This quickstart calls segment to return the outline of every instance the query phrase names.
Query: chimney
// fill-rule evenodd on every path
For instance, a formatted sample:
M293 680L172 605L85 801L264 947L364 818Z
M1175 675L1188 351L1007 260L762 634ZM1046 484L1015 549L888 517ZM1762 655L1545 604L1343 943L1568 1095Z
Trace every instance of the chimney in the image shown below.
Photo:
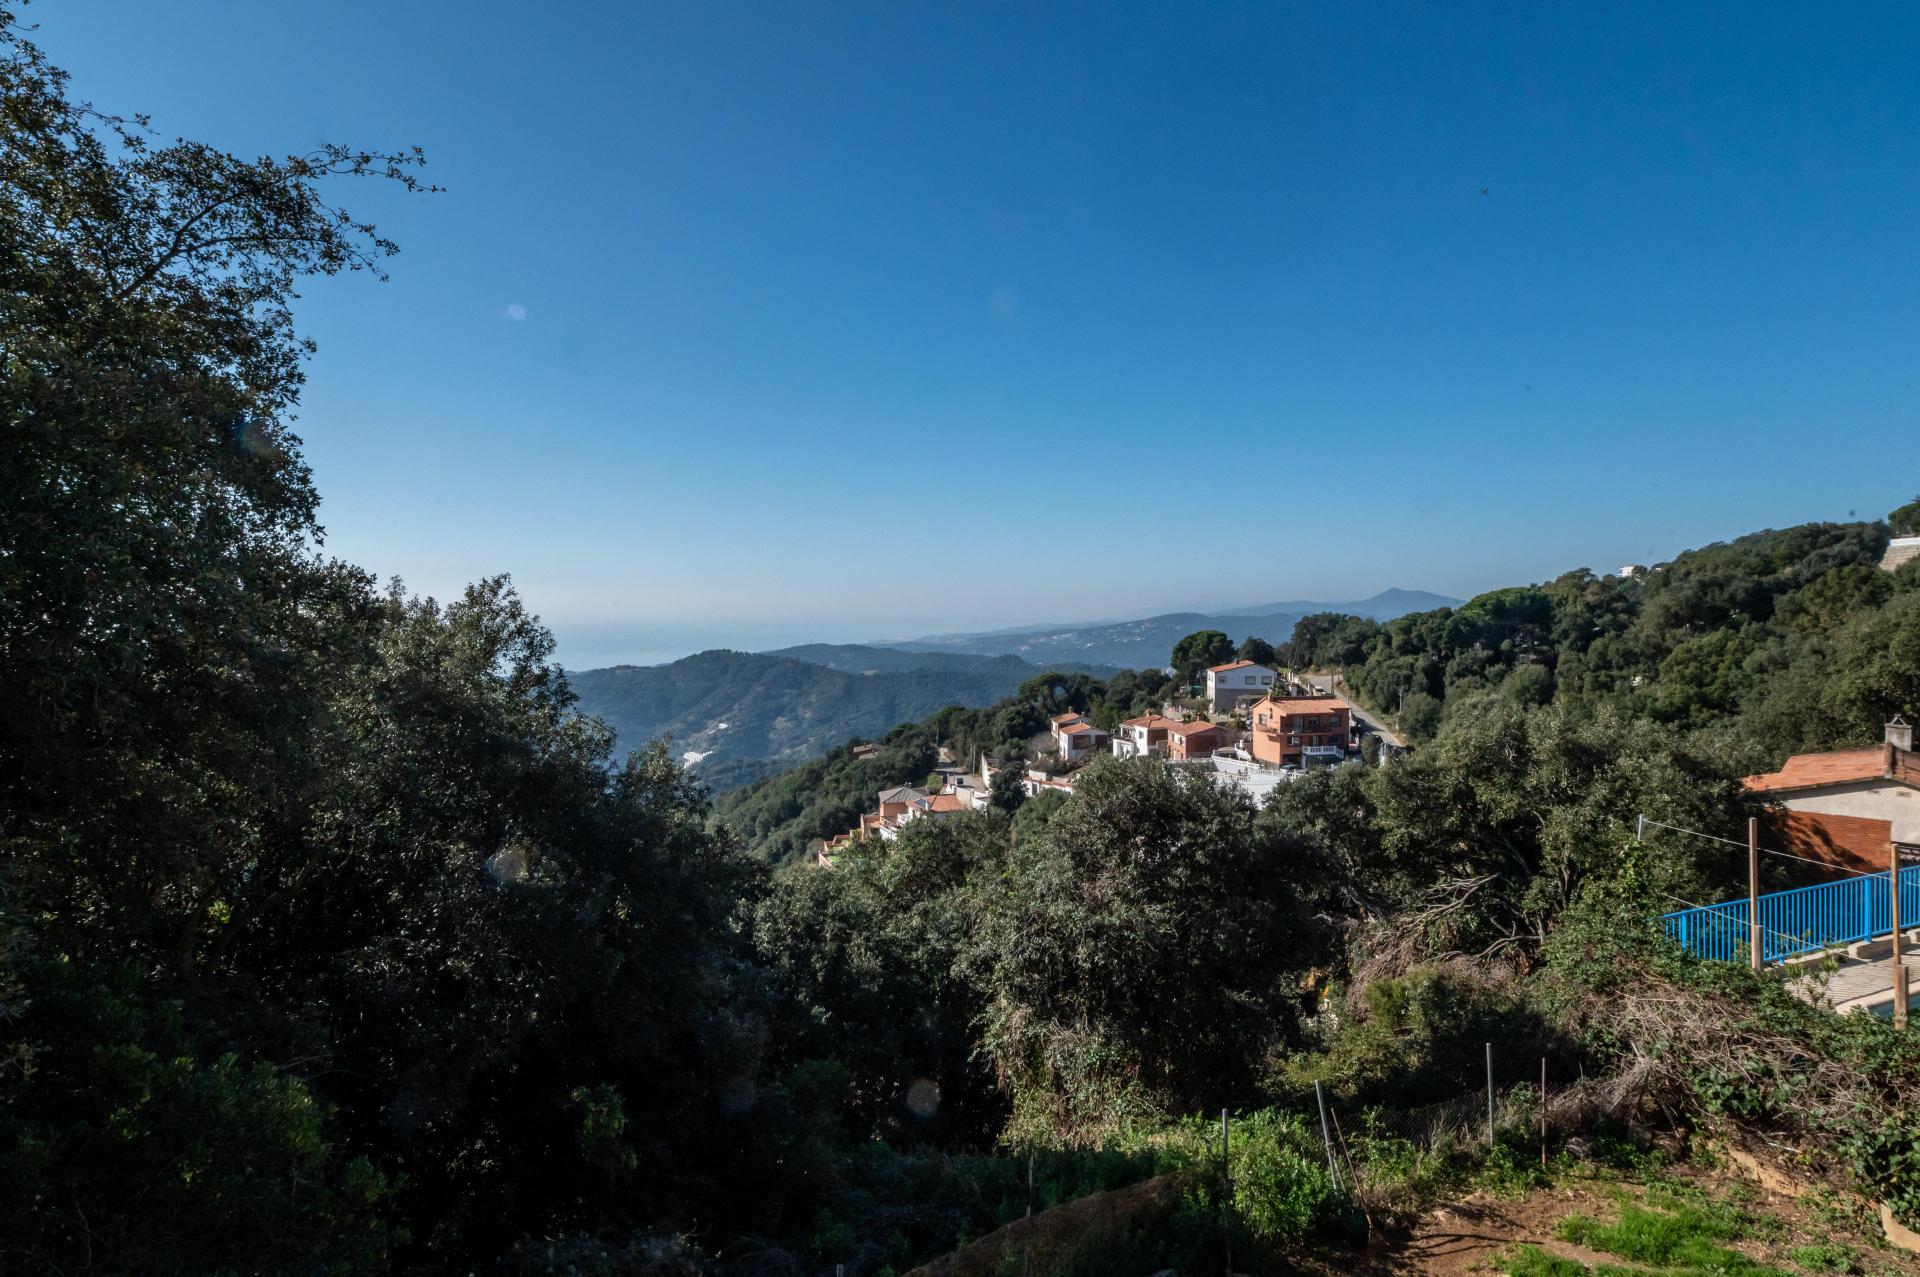
M1885 742L1903 751L1911 751L1913 747L1913 728L1901 717L1897 715L1885 724Z

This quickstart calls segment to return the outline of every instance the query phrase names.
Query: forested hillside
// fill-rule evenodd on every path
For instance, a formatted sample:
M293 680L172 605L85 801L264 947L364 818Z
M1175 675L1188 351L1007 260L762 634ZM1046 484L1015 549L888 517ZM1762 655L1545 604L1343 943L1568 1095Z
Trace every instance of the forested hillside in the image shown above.
M1019 658L903 653L846 645L811 645L781 653L705 652L662 666L621 666L568 673L583 712L600 719L615 731L618 749L635 749L658 737L672 737L674 751L718 791L767 767L808 758L849 739L873 737L949 705L980 706L1000 700L1041 671Z
M1833 1219L1920 1218L1920 1048L1911 1034L1794 999L1775 975L1687 959L1649 923L1672 902L1741 890L1744 858L1708 838L1634 832L1638 813L1706 832L1744 827L1740 772L1794 745L1866 740L1887 711L1920 718L1920 566L1877 572L1883 524L1811 525L1710 548L1625 582L1574 576L1371 629L1315 620L1291 640L1309 660L1346 664L1376 701L1418 676L1421 747L1388 768L1339 767L1282 787L1265 806L1158 760L1094 761L1073 796L924 821L827 871L779 861L814 827L927 764L934 748L1008 755L1060 705L1117 717L1163 691L1158 673L1032 676L1002 702L893 729L872 761L840 751L713 803L664 748L614 755L610 729L579 711L548 634L500 577L436 603L322 555L317 493L290 425L311 349L293 325L297 286L315 275L378 271L396 248L337 201L357 180L420 190L421 155L331 148L282 160L240 158L72 103L63 78L0 9L0 665L0 1272L62 1274L579 1274L620 1277L895 1275L1051 1205L1138 1183L1133 1206L990 1271L1175 1272L1351 1270L1366 1243L1479 1182L1504 1190L1727 1147L1781 1150ZM1573 1094L1536 1132L1527 1094L1482 1144L1412 1126L1432 1101L1476 1103L1487 1043ZM1349 1121L1333 1142L1309 1116L1320 1098ZM1694 1271L1769 1272L1711 1253Z
M1788 752L1870 740L1887 717L1912 705L1919 688L1910 680L1920 612L1909 588L1912 567L1891 574L1877 567L1889 538L1885 523L1811 524L1753 534L1679 555L1673 561L1620 577L1575 570L1546 583L1493 591L1459 606L1412 614L1386 622L1329 615L1306 619L1281 657L1309 666L1343 666L1352 688L1384 712L1398 711L1414 740L1431 738L1450 715L1464 714L1489 694L1527 703L1607 704L1673 729L1716 728L1722 745L1775 763Z
M978 709L949 706L917 722L903 722L884 734L880 751L871 758L857 757L847 745L793 768L718 795L715 810L751 851L776 862L801 856L810 842L848 831L873 805L879 789L925 781L943 750L962 767L971 769L983 753L1014 767L1024 758L1033 737L1046 731L1050 716L1073 709L1109 726L1158 703L1171 689L1171 680L1156 670L1123 671L1103 680L1083 674L1048 673L1031 678L1006 699Z

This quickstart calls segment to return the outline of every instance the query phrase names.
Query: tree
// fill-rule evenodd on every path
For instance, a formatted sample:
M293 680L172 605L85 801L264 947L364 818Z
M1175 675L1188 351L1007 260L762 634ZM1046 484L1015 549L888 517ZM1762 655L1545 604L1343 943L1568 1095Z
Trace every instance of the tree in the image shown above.
M1679 737L1671 729L1612 707L1525 706L1491 691L1462 699L1432 742L1382 769L1339 768L1281 787L1262 814L1331 888L1369 912L1394 915L1394 942L1417 955L1536 953L1557 919L1591 888L1635 900L1645 912L1664 911L1667 898L1706 899L1745 879L1741 853L1710 841L1656 834L1643 844L1633 842L1637 815L1660 812L1668 823L1709 832L1743 827L1735 780L1709 748Z
M1179 640L1172 650L1171 663L1179 677L1190 684L1198 677L1199 673L1212 666L1225 663L1233 659L1233 645L1222 631L1209 629L1196 632Z
M1019 767L1009 765L992 774L989 789L989 799L991 807L1011 815L1016 812L1028 798Z
M1256 664L1271 667L1274 662L1276 653L1273 645L1265 639L1258 636L1250 635L1241 643L1236 651L1237 659L1252 661Z
M1398 716L1398 726L1410 742L1419 743L1432 739L1438 732L1442 717L1442 705L1440 701L1423 691L1414 691L1407 695L1401 703Z
M990 894L967 967L988 999L984 1042L1014 1103L1013 1135L1092 1140L1135 1115L1177 1112L1246 1095L1266 1048L1288 1034L1298 972L1313 960L1315 928L1298 908L1291 885L1293 869L1253 834L1253 805L1242 795L1154 759L1102 760L1084 771L1074 794L1033 838L1018 841L1009 862L1007 887Z
M282 160L242 160L66 101L65 78L0 15L0 446L0 866L25 965L8 964L7 1036L33 1046L33 1070L0 1069L0 1162L39 1182L7 1181L0 1260L59 1272L111 1261L154 1273L382 1264L487 1268L519 1238L592 1222L634 1228L693 1216L748 1218L755 1186L723 1166L771 1126L759 1069L761 987L734 919L762 890L756 869L709 820L704 793L657 748L615 765L607 729L576 714L548 634L498 577L445 606L376 589L367 574L319 557L314 492L290 423L310 345L293 330L294 285L309 275L378 269L394 246L331 201L342 178L379 176L416 191L419 156L327 148Z
M1886 518L1895 536L1909 536L1920 535L1920 496L1916 499L1893 510Z
M1005 864L1009 827L1005 816L994 813L962 813L943 821L915 821L879 856L849 858L831 873L795 865L782 874L754 912L754 938L779 993L776 1051L784 1068L812 1060L832 1060L847 1070L851 1084L850 1117L855 1128L911 1137L942 1131L970 1138L991 1138L1005 1109L974 1049L973 1023L983 1008L973 984L953 978L953 967L968 943L974 898ZM938 1114L913 1113L908 1102L916 1078L934 1081L942 1097Z

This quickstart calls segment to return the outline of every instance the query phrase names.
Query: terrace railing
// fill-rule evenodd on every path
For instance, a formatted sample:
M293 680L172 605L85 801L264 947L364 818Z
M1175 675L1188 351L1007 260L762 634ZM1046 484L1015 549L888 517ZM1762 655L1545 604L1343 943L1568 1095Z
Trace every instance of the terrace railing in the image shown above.
M1882 873L1765 894L1758 898L1763 960L1768 962L1891 934L1889 874ZM1750 924L1748 899L1742 898L1713 905L1686 909L1664 915L1661 921L1667 933L1691 953L1710 960L1741 961L1749 958ZM1903 926L1920 925L1920 864L1900 868L1900 910Z

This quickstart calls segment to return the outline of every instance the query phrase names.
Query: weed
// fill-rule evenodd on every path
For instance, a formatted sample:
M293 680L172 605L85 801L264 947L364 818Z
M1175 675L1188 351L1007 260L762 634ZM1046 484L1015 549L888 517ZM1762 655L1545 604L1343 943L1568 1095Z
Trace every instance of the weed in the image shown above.
M1537 1150L1519 1148L1510 1143L1501 1142L1493 1145L1483 1162L1478 1179L1481 1186L1497 1195L1508 1198L1522 1197L1534 1189L1547 1186L1553 1181L1548 1169L1539 1164Z
M1860 1274L1863 1270L1860 1254L1854 1247L1830 1241L1796 1247L1789 1253L1793 1262L1811 1271L1841 1274Z

